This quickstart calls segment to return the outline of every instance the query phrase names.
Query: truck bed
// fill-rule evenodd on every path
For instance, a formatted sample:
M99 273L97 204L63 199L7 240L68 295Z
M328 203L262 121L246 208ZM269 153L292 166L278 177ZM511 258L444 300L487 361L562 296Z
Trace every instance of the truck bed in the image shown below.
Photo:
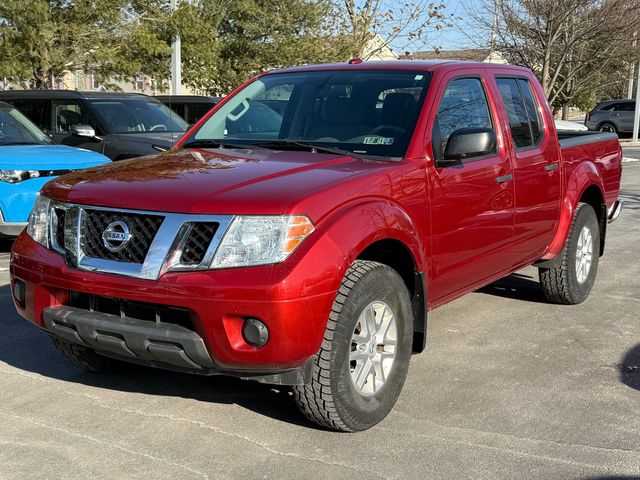
M565 178L570 178L576 166L585 161L592 161L599 170L603 183L606 204L610 208L618 197L620 185L620 173L622 157L620 142L616 133L584 131L558 131L558 137L563 161Z

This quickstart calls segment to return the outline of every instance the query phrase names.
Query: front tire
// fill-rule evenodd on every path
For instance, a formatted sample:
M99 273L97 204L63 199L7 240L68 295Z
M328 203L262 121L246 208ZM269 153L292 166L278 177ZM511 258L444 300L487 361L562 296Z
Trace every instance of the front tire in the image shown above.
M552 303L563 304L578 304L583 302L589 295L595 281L598 265L600 249L600 234L598 220L592 206L585 203L579 203L564 247L560 255L560 264L554 268L539 268L539 277L546 299Z
M366 430L384 419L398 399L406 377L410 361L413 329L410 295L400 275L390 267L376 262L357 260L349 269L345 275L330 314L321 348L315 360L311 383L294 387L294 393L297 404L306 417L318 424L333 430L349 432Z
M119 370L123 362L97 354L94 350L84 346L68 342L55 337L51 337L54 346L57 352L77 366L85 370L95 373L109 373Z

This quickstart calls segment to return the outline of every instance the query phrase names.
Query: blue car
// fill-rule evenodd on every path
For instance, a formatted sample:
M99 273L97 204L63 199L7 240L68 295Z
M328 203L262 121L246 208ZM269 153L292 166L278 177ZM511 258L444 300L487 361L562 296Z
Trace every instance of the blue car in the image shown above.
M61 145L53 145L49 137L19 111L7 103L0 102L0 237L15 237L24 229L38 193L42 186L54 177L72 171L104 164L111 161L105 156L92 151Z

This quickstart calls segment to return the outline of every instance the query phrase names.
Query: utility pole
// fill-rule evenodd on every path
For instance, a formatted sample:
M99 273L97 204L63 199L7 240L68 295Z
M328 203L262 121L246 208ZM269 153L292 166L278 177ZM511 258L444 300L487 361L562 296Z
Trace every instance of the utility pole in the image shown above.
M638 142L640 123L640 66L639 64L638 72L638 76L636 84L636 96L634 121L632 141L634 143Z
M181 41L179 33L177 31L172 43L171 62L171 94L176 95L180 95L181 85ZM172 12L175 12L177 8L177 4L179 0L171 0L170 4Z
M627 98L632 100L633 96L633 91L635 71L635 63L637 62L633 61L630 68L630 73L628 87L628 91ZM637 45L637 35L638 31L634 32L633 48L635 49ZM639 67L640 69L640 64Z

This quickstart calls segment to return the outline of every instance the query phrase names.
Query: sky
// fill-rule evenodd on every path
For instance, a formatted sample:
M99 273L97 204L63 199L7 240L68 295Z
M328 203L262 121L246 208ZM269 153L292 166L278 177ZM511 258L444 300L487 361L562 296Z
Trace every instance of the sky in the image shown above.
M478 37L479 33L475 32L477 37L474 37L474 29L465 11L465 4L473 0L442 0L446 5L447 14L453 14L455 18L453 27L431 36L427 38L425 46L420 50L428 50L435 46L447 50L470 48L476 48L478 43L486 43L486 40ZM473 38L477 38L475 43ZM402 50L397 48L395 50Z

